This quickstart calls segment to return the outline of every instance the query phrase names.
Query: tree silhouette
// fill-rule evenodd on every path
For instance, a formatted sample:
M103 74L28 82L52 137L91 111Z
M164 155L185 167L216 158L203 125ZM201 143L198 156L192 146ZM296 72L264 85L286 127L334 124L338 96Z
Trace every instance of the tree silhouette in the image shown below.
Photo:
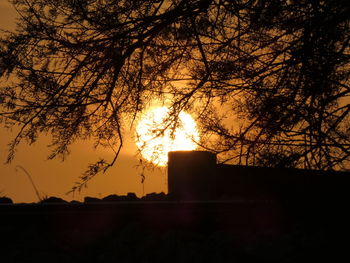
M114 159L109 162L101 160L91 165L82 179L86 181L100 171L104 171L114 163L122 146L126 119L135 120L140 112L156 98L169 101L171 111L168 128L176 124L178 114L183 110L192 111L200 124L203 137L200 145L219 154L221 161L252 165L285 166L325 169L343 168L349 159L349 117L350 107L346 98L349 94L349 6L346 0L325 1L239 0L235 1L215 0L117 0L113 1L95 0L11 0L20 15L15 32L6 32L0 43L0 75L3 82L0 92L1 120L6 125L20 125L21 129L11 144L8 160L13 159L15 148L23 138L33 143L40 133L52 133L52 158L59 156L63 158L69 153L69 146L77 139L94 139L96 146L116 147Z

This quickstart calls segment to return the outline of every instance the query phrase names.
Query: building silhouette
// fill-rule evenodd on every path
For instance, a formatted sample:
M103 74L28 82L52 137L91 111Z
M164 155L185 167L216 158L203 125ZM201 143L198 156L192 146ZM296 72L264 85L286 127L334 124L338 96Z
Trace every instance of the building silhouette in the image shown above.
M210 152L204 151L176 151L174 152L169 152L168 173L168 188L169 196L176 200L264 200L293 201L297 200L322 201L333 200L336 198L348 198L346 194L350 185L350 172L328 171L324 171L288 168L274 168L234 165L217 164L216 155Z

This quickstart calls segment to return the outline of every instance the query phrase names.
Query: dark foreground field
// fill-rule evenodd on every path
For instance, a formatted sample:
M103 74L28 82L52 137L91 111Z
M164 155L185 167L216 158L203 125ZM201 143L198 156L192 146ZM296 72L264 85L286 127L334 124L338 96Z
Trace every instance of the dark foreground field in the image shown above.
M350 249L348 221L348 203L344 200L329 200L304 202L299 200L295 202L249 201L188 202L152 201L78 203L18 204L0 205L1 262L297 262L325 260L329 262L346 262L349 257Z

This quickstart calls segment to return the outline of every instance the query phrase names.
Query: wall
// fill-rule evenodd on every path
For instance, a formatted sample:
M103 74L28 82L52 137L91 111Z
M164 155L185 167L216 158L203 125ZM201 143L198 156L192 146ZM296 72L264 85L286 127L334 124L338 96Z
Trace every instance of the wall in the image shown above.
M323 171L283 168L273 168L231 165L216 164L216 155L211 153L202 151L169 152L168 176L169 192L175 199L186 200L206 200L210 199L231 200L279 200L283 201L294 200L302 200L306 199L310 200L325 201L337 198L347 198L348 187L350 186L350 172Z

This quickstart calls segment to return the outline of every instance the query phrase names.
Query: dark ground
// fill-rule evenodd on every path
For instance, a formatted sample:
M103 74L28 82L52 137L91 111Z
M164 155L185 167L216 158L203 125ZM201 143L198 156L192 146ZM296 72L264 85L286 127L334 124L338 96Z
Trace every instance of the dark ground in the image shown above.
M349 244L348 211L348 203L344 200L300 201L291 202L263 201L176 202L172 201L123 201L111 202L92 200L86 203L72 203L10 204L0 204L1 262L296 262L326 260L333 262L341 261L346 262L350 252Z

